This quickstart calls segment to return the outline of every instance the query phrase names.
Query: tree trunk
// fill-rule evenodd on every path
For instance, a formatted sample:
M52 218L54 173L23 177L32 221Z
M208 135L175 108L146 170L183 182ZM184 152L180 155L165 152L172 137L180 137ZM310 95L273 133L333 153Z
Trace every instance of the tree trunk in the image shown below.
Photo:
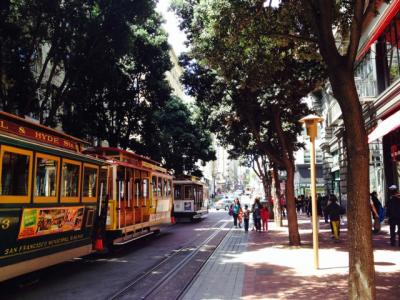
M287 174L286 189L286 202L288 222L289 238L289 244L293 246L299 246L301 243L300 237L298 229L298 222L297 218L295 198L294 191L294 164L292 161L285 159L285 165Z
M281 212L280 203L279 198L280 200L280 185L278 177L278 172L275 166L272 171L272 193L274 205L274 210L273 208L274 214L274 219L276 226L281 227L283 226Z
M374 263L371 228L371 217L369 199L369 151L366 132L361 107L355 85L353 69L340 65L337 68L331 69L329 75L334 95L338 101L342 111L344 123L346 131L345 135L347 147L347 160L348 166L347 170L348 208L348 233L349 255L349 286L348 295L349 299L376 299Z

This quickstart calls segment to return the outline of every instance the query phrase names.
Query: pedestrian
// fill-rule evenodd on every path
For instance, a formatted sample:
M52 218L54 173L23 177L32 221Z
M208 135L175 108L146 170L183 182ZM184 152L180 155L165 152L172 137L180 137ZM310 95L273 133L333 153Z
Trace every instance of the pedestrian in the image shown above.
M339 241L340 233L340 215L344 213L343 210L337 202L337 198L334 194L330 194L330 203L326 208L325 213L329 216L331 227L332 232L333 234L333 238L337 241Z
M280 198L280 204L281 208L282 218L285 218L286 216L286 203L284 195L282 194Z
M392 185L389 187L389 191L390 197L387 204L387 215L389 219L390 231L390 242L391 246L395 246L396 244L396 228L397 226L397 231L399 243L399 247L400 245L400 195L397 190L397 186L396 185Z
M317 216L319 216L319 217L323 215L322 210L322 200L323 202L321 194L318 193L317 198Z
M260 211L261 218L263 231L267 232L268 230L268 226L269 212L268 208L267 203L264 203Z
M373 228L373 233L376 234L380 232L381 228L381 216L383 212L383 208L381 203L377 197L377 195L376 191L373 191L370 195L371 200L370 203L372 216L374 221Z
M261 211L260 213L261 207L260 198L256 197L252 208L254 225L255 225L256 231L261 232Z
M238 224L240 228L243 226L241 226L243 222L243 210L241 206L240 205L238 216Z
M307 196L305 199L305 208L307 216L308 217L312 216L311 215L311 207L312 209L311 201L310 197Z
M238 223L238 217L241 207L240 202L238 198L236 198L233 205L233 213L234 225L237 229ZM239 222L239 227L241 226Z
M325 214L325 211L328 204L328 196L326 195L322 197L322 200L321 205L325 223L329 223L329 220L327 214Z
M245 204L243 213L244 227L245 232L248 232L249 226L250 210L249 211L248 206L249 205Z

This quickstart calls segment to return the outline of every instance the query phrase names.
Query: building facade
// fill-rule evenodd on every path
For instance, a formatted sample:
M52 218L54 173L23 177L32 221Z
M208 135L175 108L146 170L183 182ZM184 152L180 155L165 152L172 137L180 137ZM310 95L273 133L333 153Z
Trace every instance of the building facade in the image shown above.
M377 191L379 198L385 202L387 198L387 186L394 184L400 186L400 50L400 0L393 0L389 4L383 1L379 3L377 16L371 17L363 31L356 61L355 74L355 80L364 116L366 129L369 134L370 164L370 191ZM324 177L326 181L326 189L337 194L343 199L347 199L346 178L346 146L343 138L344 134L344 129L339 106L332 94L329 83L318 99L322 104L321 112L325 120L323 125L322 136L323 140L322 144L324 163Z

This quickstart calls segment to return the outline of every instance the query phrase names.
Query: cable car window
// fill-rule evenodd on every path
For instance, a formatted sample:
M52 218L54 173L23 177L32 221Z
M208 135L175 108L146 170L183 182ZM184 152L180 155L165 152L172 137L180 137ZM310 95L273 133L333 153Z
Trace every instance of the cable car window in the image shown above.
M80 171L80 164L77 162L68 161L64 161L62 167L62 191L61 196L70 199L62 199L65 201L75 202L79 202L79 193Z
M193 190L191 186L185 186L184 189L184 193L185 199L193 199Z
M90 167L85 165L84 167L83 178L83 197L87 197L92 199L84 199L87 200L96 200L97 192L97 182L98 172L97 168L93 167Z
M153 196L157 196L157 178L156 176L152 176L152 186Z
M167 195L168 197L171 196L171 182L169 179L167 182Z
M168 193L167 179L164 178L163 181L163 193L164 197L167 197Z
M174 187L174 199L178 200L181 199L182 199L181 190L181 186L177 185L175 186Z
M158 197L161 197L162 195L162 179L160 178L158 178L158 187L157 191Z
M32 152L21 150L16 148L3 146L1 153L1 179L0 196L16 196L0 199L4 202L29 202L30 190L30 184L31 180L30 173L32 162Z
M136 206L139 206L139 198L141 197L140 184L141 184L140 179L135 179L135 194Z
M150 193L148 193L149 183L148 185L149 180L146 178L144 179L143 180L143 196L144 198L148 198L148 194Z
M38 153L36 159L36 167L35 188L34 195L35 197L34 202L57 202L57 195L58 187L57 189L58 182L59 160L58 158Z

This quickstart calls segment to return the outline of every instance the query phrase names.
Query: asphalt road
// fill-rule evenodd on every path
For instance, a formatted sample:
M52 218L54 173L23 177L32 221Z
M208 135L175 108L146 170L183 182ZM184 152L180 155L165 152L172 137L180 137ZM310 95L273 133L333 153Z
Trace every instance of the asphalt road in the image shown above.
M125 285L148 270L158 262L190 241L201 240L214 231L216 222L222 219L230 219L225 211L216 212L211 210L207 218L198 223L183 223L161 228L159 235L144 239L118 249L113 254L102 255L96 254L76 259L17 278L11 280L0 285L0 299L23 299L36 300L55 299L59 300L70 299L106 299Z

